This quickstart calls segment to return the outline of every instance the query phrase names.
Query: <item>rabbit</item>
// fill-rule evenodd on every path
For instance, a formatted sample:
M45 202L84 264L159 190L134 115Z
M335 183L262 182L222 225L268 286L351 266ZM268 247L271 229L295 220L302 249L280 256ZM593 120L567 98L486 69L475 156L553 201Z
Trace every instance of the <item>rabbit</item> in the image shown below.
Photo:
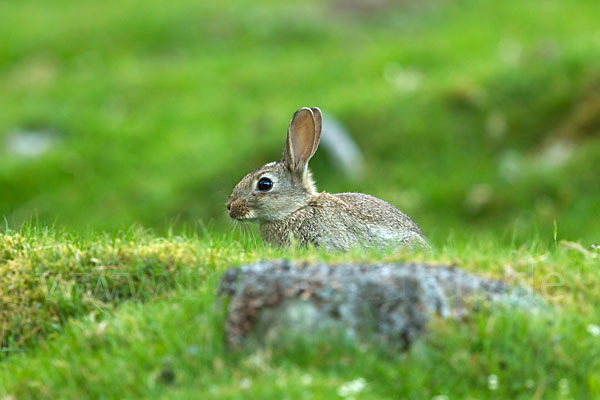
M372 196L360 193L346 193L330 194L326 192L318 193L310 172L307 167L319 144L322 122L322 114L319 108L302 107L295 112L289 125L282 160L269 163L247 174L234 188L226 204L229 216L234 220L257 222L264 242L283 247L295 242L305 245L312 245L330 250L346 251L356 247L413 247L429 248L429 243L419 227L413 220L390 204Z

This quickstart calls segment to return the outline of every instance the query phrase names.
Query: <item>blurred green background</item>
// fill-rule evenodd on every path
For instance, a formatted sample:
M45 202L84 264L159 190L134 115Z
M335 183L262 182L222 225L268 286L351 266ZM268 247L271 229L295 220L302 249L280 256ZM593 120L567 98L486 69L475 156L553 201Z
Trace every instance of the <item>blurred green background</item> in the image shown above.
M318 106L346 127L363 152L366 170L362 179L351 181L322 148L310 164L320 189L331 192L362 191L381 197L413 217L436 244L453 237L467 241L485 237L525 243L535 236L552 242L555 220L560 238L590 243L600 239L600 8L597 1L531 0L430 0L226 1L143 1L7 0L0 2L0 214L12 227L36 217L41 224L54 224L76 230L113 230L137 223L160 232L202 222L220 233L232 230L223 205L233 186L246 172L280 156L289 118L300 106Z

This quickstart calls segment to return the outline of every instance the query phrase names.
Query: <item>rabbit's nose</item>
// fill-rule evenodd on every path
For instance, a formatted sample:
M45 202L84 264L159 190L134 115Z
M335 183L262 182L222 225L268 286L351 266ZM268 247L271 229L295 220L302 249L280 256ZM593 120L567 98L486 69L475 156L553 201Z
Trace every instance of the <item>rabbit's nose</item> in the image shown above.
M229 201L226 203L226 207L229 212L231 209L231 202Z

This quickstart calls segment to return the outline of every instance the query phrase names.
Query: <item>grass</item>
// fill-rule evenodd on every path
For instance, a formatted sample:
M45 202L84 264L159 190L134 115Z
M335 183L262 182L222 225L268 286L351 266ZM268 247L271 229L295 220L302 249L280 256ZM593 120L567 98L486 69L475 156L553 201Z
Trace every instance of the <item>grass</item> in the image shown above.
M600 240L598 164L600 157L600 30L600 10L595 1L437 0L395 2L325 1L141 1L11 0L0 2L0 216L6 221L0 235L0 398L198 398L311 398L315 399L600 398L600 295L599 252L589 245ZM404 353L324 337L281 347L232 352L223 346L223 308L215 305L215 286L225 269L254 260L280 258L335 261L419 261L456 265L486 277L528 284L554 307L550 315L524 315L514 311L485 309L461 322L432 320L429 334ZM363 179L350 180L322 148L310 163L320 188L330 192L361 191L384 198L414 218L431 239L435 250L428 254L360 252L329 254L313 249L278 250L262 246L255 233L232 232L223 204L235 182L248 171L280 156L287 123L294 109L317 105L346 126L363 152L367 165Z
M137 228L111 236L82 237L31 227L21 231L5 231L0 238L4 281L3 305L18 304L18 308L3 308L2 324L8 330L0 372L0 395L22 398L133 398L192 398L202 392L205 398L337 398L357 380L365 386L351 398L430 398L443 395L453 398L594 398L600 396L600 349L596 330L600 323L600 276L597 270L599 253L568 241L549 248L540 243L528 247L503 247L488 241L466 246L454 243L428 254L379 253L329 254L312 249L283 250L259 247L251 237L198 235L159 237ZM453 264L503 281L528 283L554 307L548 315L530 315L510 310L485 309L460 323L434 319L428 335L418 341L408 352L391 353L379 347L316 338L284 346L233 352L224 347L224 304L215 301L216 285L221 274L230 266L267 258L281 257L334 262L354 260L387 261L419 259L437 264ZM55 289L41 294L32 289L39 289L52 276Z
M551 232L554 219L569 240L598 241L600 227L589 218L600 206L595 164L600 154L595 96L600 68L598 29L599 9L593 1L446 1L406 2L365 9L335 1L275 2L160 1L148 0L90 2L25 0L0 4L0 36L7 39L0 50L0 90L3 94L0 123L0 173L0 213L15 227L36 215L39 221L82 231L102 229L114 232L137 223L161 232L202 221L223 232L229 229L223 205L234 184L247 172L280 156L288 119L299 106L317 105L347 126L364 153L367 167L363 181L350 181L322 148L310 163L320 188L331 192L362 191L386 199L416 219L436 244L445 241L449 231L465 239L476 234L512 238L512 225L520 223L518 240L525 244L535 232ZM22 130L47 134L51 143L49 150L37 156L23 156L8 145ZM563 159L546 150L545 143L557 135L571 140L575 150Z

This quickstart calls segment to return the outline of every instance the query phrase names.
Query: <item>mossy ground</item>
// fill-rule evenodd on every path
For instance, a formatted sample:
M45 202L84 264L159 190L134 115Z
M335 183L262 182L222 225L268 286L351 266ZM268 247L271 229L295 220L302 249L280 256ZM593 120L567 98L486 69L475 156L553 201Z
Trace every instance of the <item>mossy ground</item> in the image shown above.
M543 244L506 248L487 242L465 246L453 243L427 254L364 252L331 255L314 249L281 250L261 247L250 237L171 236L164 238L139 230L107 236L85 238L30 228L21 232L7 231L0 236L3 310L1 323L5 331L0 373L0 394L24 398L193 398L202 393L203 398L337 398L350 389L349 398L430 398L443 395L454 398L593 398L600 396L600 274L597 269L600 253L567 241L547 249ZM224 305L215 300L216 285L225 268L266 258L281 258L336 261L387 261L420 260L438 264L454 264L493 278L529 284L548 301L554 311L533 315L512 310L482 310L461 322L433 320L429 333L406 352L390 352L380 347L313 338L287 346L237 352L224 347Z

